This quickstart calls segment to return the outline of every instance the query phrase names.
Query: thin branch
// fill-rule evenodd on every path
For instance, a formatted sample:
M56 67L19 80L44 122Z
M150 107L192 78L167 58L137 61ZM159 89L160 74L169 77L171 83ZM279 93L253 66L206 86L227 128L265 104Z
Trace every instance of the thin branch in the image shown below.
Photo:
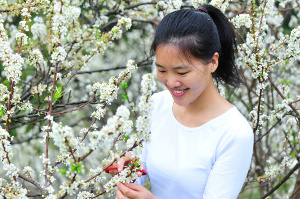
M280 182L265 194L261 199L264 199L271 195L271 194L277 190L280 186L286 182L295 171L297 171L300 166L300 162L298 162L289 172Z
M34 185L43 193L46 191L40 186L40 184L32 179L28 178L21 174L19 174L19 177L24 180Z
M258 142L265 136L269 133L270 133L270 132L276 125L280 123L282 119L278 119L276 123L264 134L256 140L255 140L254 144L256 144ZM283 117L287 115L285 113Z
M269 74L268 78L271 84L277 92L282 98L282 99L286 99L279 89L272 80ZM291 104L289 104L289 105L293 111L294 112L295 112L297 118L300 119L299 113L295 107Z

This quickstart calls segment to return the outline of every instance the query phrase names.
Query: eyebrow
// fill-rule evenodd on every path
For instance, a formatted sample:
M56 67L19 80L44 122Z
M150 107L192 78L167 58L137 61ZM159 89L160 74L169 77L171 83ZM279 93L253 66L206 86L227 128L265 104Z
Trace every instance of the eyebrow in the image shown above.
M171 68L174 70L182 69L186 69L189 68L185 65L181 65L183 66L178 66ZM155 63L157 67L165 68L165 67L156 62Z

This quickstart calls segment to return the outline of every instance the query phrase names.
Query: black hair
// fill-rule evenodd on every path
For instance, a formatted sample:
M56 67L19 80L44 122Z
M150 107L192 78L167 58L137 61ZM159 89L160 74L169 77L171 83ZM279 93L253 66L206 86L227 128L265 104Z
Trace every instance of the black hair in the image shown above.
M239 85L240 80L235 63L234 51L236 46L234 30L232 25L221 11L213 6L205 4L201 6L202 10L190 9L184 9L175 11L165 16L157 27L151 48L151 52L154 54L158 46L171 44L176 46L185 57L194 57L204 61L204 62L209 63L216 51L219 53L219 64L216 71L212 74L215 79L224 81L226 83L235 87Z

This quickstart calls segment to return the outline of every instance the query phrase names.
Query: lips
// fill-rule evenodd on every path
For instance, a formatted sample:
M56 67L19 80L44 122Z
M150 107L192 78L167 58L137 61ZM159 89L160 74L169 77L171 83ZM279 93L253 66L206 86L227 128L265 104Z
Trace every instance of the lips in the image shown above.
M170 89L173 95L173 96L177 97L181 97L187 92L188 88L186 89L175 89L177 90L173 89Z

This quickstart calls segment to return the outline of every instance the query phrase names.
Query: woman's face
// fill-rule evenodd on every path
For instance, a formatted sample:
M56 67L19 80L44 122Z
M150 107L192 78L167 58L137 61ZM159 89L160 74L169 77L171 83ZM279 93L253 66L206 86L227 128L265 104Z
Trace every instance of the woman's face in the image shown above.
M171 45L159 45L156 50L156 66L158 79L161 83L165 85L172 95L175 103L180 106L186 106L191 105L199 100L208 87L210 89L209 85L213 84L212 75L211 73L215 71L217 67L218 63L218 53L215 53L211 63L205 65L201 60L194 58L188 58L184 57L176 47Z

